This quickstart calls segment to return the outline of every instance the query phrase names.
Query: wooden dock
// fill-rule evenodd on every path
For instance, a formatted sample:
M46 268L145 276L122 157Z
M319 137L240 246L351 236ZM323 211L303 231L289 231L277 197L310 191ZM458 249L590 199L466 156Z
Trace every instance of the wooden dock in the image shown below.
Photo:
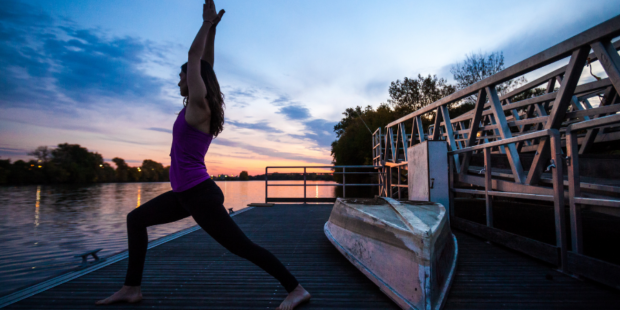
M287 294L278 282L254 265L229 253L199 229L148 251L142 291L146 300L134 305L121 304L104 307L95 307L94 302L111 294L122 285L127 264L125 259L13 304L5 309L274 309ZM620 304L620 291L587 281L579 280L561 273L542 262L455 230L459 245L459 256L456 276L445 309L617 309ZM323 226L330 214L331 205L278 205L268 208L256 208L235 216L235 220L251 239L274 253L312 294L313 300L299 309L398 309L395 305L337 251L323 234Z

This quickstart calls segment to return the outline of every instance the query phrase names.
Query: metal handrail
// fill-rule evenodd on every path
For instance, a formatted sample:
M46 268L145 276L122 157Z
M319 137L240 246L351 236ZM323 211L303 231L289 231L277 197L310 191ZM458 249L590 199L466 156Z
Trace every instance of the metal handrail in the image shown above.
M375 186L379 187L381 184L368 183L356 184L346 184L346 174L378 174L380 173L375 171L361 172L346 171L347 168L353 169L358 168L372 168L376 169L382 166L366 165L344 165L338 166L332 165L334 166L267 166L265 169L265 203L269 201L268 190L269 186L291 186L295 187L302 186L304 187L304 192L303 203L307 203L310 199L307 196L307 169L323 169L327 168L335 170L330 173L333 174L343 174L343 184L334 183L336 184L313 184L312 186L343 186L343 198L346 198L346 186ZM302 184L269 184L268 173L269 175L268 169L303 169L304 183ZM279 202L284 202L288 198L271 198L274 199L278 199ZM342 172L336 172L335 169L342 169ZM322 201L326 199L315 198ZM300 199L291 199L297 201Z

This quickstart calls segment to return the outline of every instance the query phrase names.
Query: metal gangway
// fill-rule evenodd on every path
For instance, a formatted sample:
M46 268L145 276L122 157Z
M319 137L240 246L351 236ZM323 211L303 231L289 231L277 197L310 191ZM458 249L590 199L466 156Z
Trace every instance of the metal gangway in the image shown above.
M581 214L585 208L609 216L620 217L620 181L588 176L586 183L580 175L580 158L599 143L608 143L620 140L620 97L620 57L617 52L620 47L620 15L611 19L509 67L504 70L390 123L384 128L377 128L372 137L373 165L379 166L381 196L406 199L409 185L407 181L408 167L407 148L428 140L442 140L447 142L450 180L450 210L452 226L540 259L556 266L565 273L589 278L614 287L620 287L620 266L585 255L583 249L583 234ZM501 197L553 203L555 230L555 244L548 244L496 228L493 219L493 197ZM454 216L454 198L461 195L484 198L486 210L486 226ZM496 85L521 77L536 70L549 72L532 81L505 94L499 94ZM474 109L456 117L450 118L448 106L473 95L477 98ZM509 169L493 169L491 154L500 154L507 159ZM599 64L608 77L602 78L593 75L593 81L584 82L582 76L591 76L591 64ZM545 88L544 94L517 101L516 97L541 86ZM422 119L434 117L434 124L425 132ZM483 158L484 165L476 167L471 163L474 157ZM569 63L558 68L567 58Z

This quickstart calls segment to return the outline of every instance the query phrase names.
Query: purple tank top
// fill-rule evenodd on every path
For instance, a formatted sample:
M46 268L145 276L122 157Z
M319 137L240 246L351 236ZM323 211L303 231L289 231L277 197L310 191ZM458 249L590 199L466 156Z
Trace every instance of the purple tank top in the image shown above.
M186 109L184 107L178 115L173 127L173 139L170 156L171 156L171 166L169 171L169 175L173 192L179 192L184 191L210 178L205 165L204 159L213 138L213 134L207 134L192 127L185 121L185 113Z

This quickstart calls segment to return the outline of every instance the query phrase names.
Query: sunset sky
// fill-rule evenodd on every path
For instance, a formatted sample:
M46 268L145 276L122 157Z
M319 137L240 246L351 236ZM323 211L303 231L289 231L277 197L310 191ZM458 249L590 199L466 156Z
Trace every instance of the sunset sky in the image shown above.
M242 169L258 175L269 165L314 165L331 163L330 146L335 139L333 128L346 108L358 105L375 107L387 100L389 83L404 77L432 74L452 80L449 68L469 53L502 51L509 66L619 14L620 1L593 1L586 5L581 1L304 1L298 0L242 1L216 0L217 9L225 8L226 14L218 27L214 68L226 98L226 123L224 132L214 140L205 160L210 174L238 174ZM187 61L187 51L202 21L202 1L125 0L25 1L0 0L0 159L29 159L27 152L41 145L54 146L61 143L79 144L102 155L108 161L115 157L122 157L131 165L140 165L144 158L170 165L171 127L182 104L177 85L180 65Z

